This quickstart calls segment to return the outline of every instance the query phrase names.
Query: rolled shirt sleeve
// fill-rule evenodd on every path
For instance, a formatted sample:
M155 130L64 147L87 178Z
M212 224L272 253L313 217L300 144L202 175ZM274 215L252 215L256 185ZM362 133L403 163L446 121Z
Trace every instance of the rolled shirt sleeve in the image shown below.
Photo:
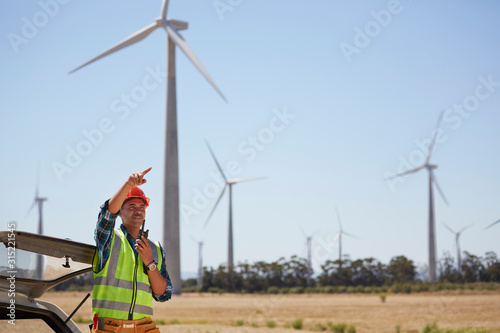
M160 272L163 277L167 282L167 287L165 293L161 295L157 295L153 292L153 297L156 301L160 302L164 302L169 300L170 298L171 300L172 292L172 285L171 280L168 273L166 265L166 255L161 245L160 246L160 247L162 255L162 264L160 270Z
M95 231L94 232L94 237L96 244L99 258L98 271L104 268L106 262L109 256L111 249L111 245L113 233L114 228L116 219L119 215L112 214L108 209L108 204L109 200L108 200L100 207L101 209L99 213Z

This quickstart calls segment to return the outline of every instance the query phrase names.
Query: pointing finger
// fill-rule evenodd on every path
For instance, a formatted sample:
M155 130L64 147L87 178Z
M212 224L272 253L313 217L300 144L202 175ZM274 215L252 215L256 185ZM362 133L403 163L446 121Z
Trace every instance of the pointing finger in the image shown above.
M149 168L145 170L140 174L143 176L149 172L152 168L153 167L149 167Z

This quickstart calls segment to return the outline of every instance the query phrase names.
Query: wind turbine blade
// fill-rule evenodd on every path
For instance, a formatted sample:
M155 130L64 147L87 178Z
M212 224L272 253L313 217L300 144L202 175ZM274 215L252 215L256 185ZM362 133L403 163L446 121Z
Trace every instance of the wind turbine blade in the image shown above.
M444 223L442 223L448 230L454 234L455 234L457 233L448 226Z
M236 183L248 181L259 180L267 178L268 177L253 177L251 178L234 178L229 180L228 183L230 183L235 184Z
M39 200L39 188L40 172L38 167L38 170L36 182L35 193L35 197L33 203L30 207L26 213L26 216L28 216L31 211L35 206L37 203L38 198Z
M113 46L104 52L83 64L68 73L70 74L80 69L85 66L98 60L110 54L126 47L140 41L146 37L153 31L162 25L158 21L151 24L131 35L126 38Z
M165 24L165 28L169 36L172 40L185 54L197 68L224 100L227 102L227 99L225 97L215 84L199 61L190 47L181 36L177 31L168 24Z
M35 198L35 202L39 197L39 192L40 176L40 164L38 164L37 177L36 181Z
M429 147L429 148L426 161L425 164L428 164L431 158L432 153L434 148L435 142L438 134L438 130L444 114L444 111L442 111L438 117L438 119L434 136Z
M443 191L442 191L432 170L429 170L429 171L432 181L435 185L444 201L448 206L449 204L445 196L444 195Z
M352 234L348 233L344 231L342 231L342 234L346 235L353 238L360 239L362 239Z
M298 226L304 237L308 237L307 236L304 230L301 226L302 225L298 225Z
M498 223L500 223L500 220L497 220L497 221L491 224L485 228L485 230L493 226Z
M458 233L460 234L461 233L472 226L474 224L470 224L466 226L461 229Z
M305 251L306 253L307 247L307 236L306 239L305 239L301 253L302 255Z
M340 235L340 232L342 232L342 228L340 216L339 212L337 207L335 207L338 221L339 225L340 231L338 235Z
M341 233L340 231L338 232L337 233L330 243L329 242L328 249L329 249L334 246L333 245L339 238Z
M36 197L33 203L29 209L28 210L26 214L27 217L31 211L35 206L37 203Z
M168 7L169 0L163 0L162 4L161 13L161 17L162 19L166 19L167 15Z
M426 166L424 165L423 165L416 168L400 173L386 179L387 180L391 180L397 177L400 177L409 174L414 173L424 168Z
M205 142L209 150L211 155L215 162L222 176L226 182L227 183L228 181L218 161L215 156L215 155L212 150L208 142L208 141L205 140Z
M216 208L222 197L224 193L227 186L225 185L214 206L212 209L212 210L208 216L206 221L203 227L204 230L207 225Z

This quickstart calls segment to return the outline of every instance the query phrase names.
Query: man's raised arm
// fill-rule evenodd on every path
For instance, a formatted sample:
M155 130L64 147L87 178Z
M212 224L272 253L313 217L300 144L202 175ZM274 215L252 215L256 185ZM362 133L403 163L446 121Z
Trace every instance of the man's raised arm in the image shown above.
M137 186L143 185L147 180L143 177L153 168L151 167L141 172L137 172L130 175L128 179L112 197L109 201L108 206L108 210L113 214L117 214L119 211L128 193L132 187Z

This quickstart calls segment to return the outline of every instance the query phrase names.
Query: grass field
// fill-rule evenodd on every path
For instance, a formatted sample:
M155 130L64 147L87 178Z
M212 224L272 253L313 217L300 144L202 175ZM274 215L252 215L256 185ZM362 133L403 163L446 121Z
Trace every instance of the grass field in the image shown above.
M397 325L400 332L419 332L425 324L437 323L440 328L482 327L487 329L492 333L500 333L500 292L467 293L445 292L429 294L388 294L384 303L377 294L316 294L294 295L258 295L208 294L186 293L180 296L174 296L172 300L165 303L154 303L155 311L154 320L158 321L162 332L205 333L248 332L273 333L298 332L291 325L291 321L302 318L302 331L311 331L315 328L327 327L327 322L336 323L354 324L357 333L370 332L397 332ZM78 292L49 292L41 299L58 304L66 313L70 313L86 294ZM17 321L15 328L3 321L0 332L51 332L43 329L44 322L26 322ZM88 332L88 322L91 317L91 301L89 299L74 317L82 321L79 325L83 332Z

